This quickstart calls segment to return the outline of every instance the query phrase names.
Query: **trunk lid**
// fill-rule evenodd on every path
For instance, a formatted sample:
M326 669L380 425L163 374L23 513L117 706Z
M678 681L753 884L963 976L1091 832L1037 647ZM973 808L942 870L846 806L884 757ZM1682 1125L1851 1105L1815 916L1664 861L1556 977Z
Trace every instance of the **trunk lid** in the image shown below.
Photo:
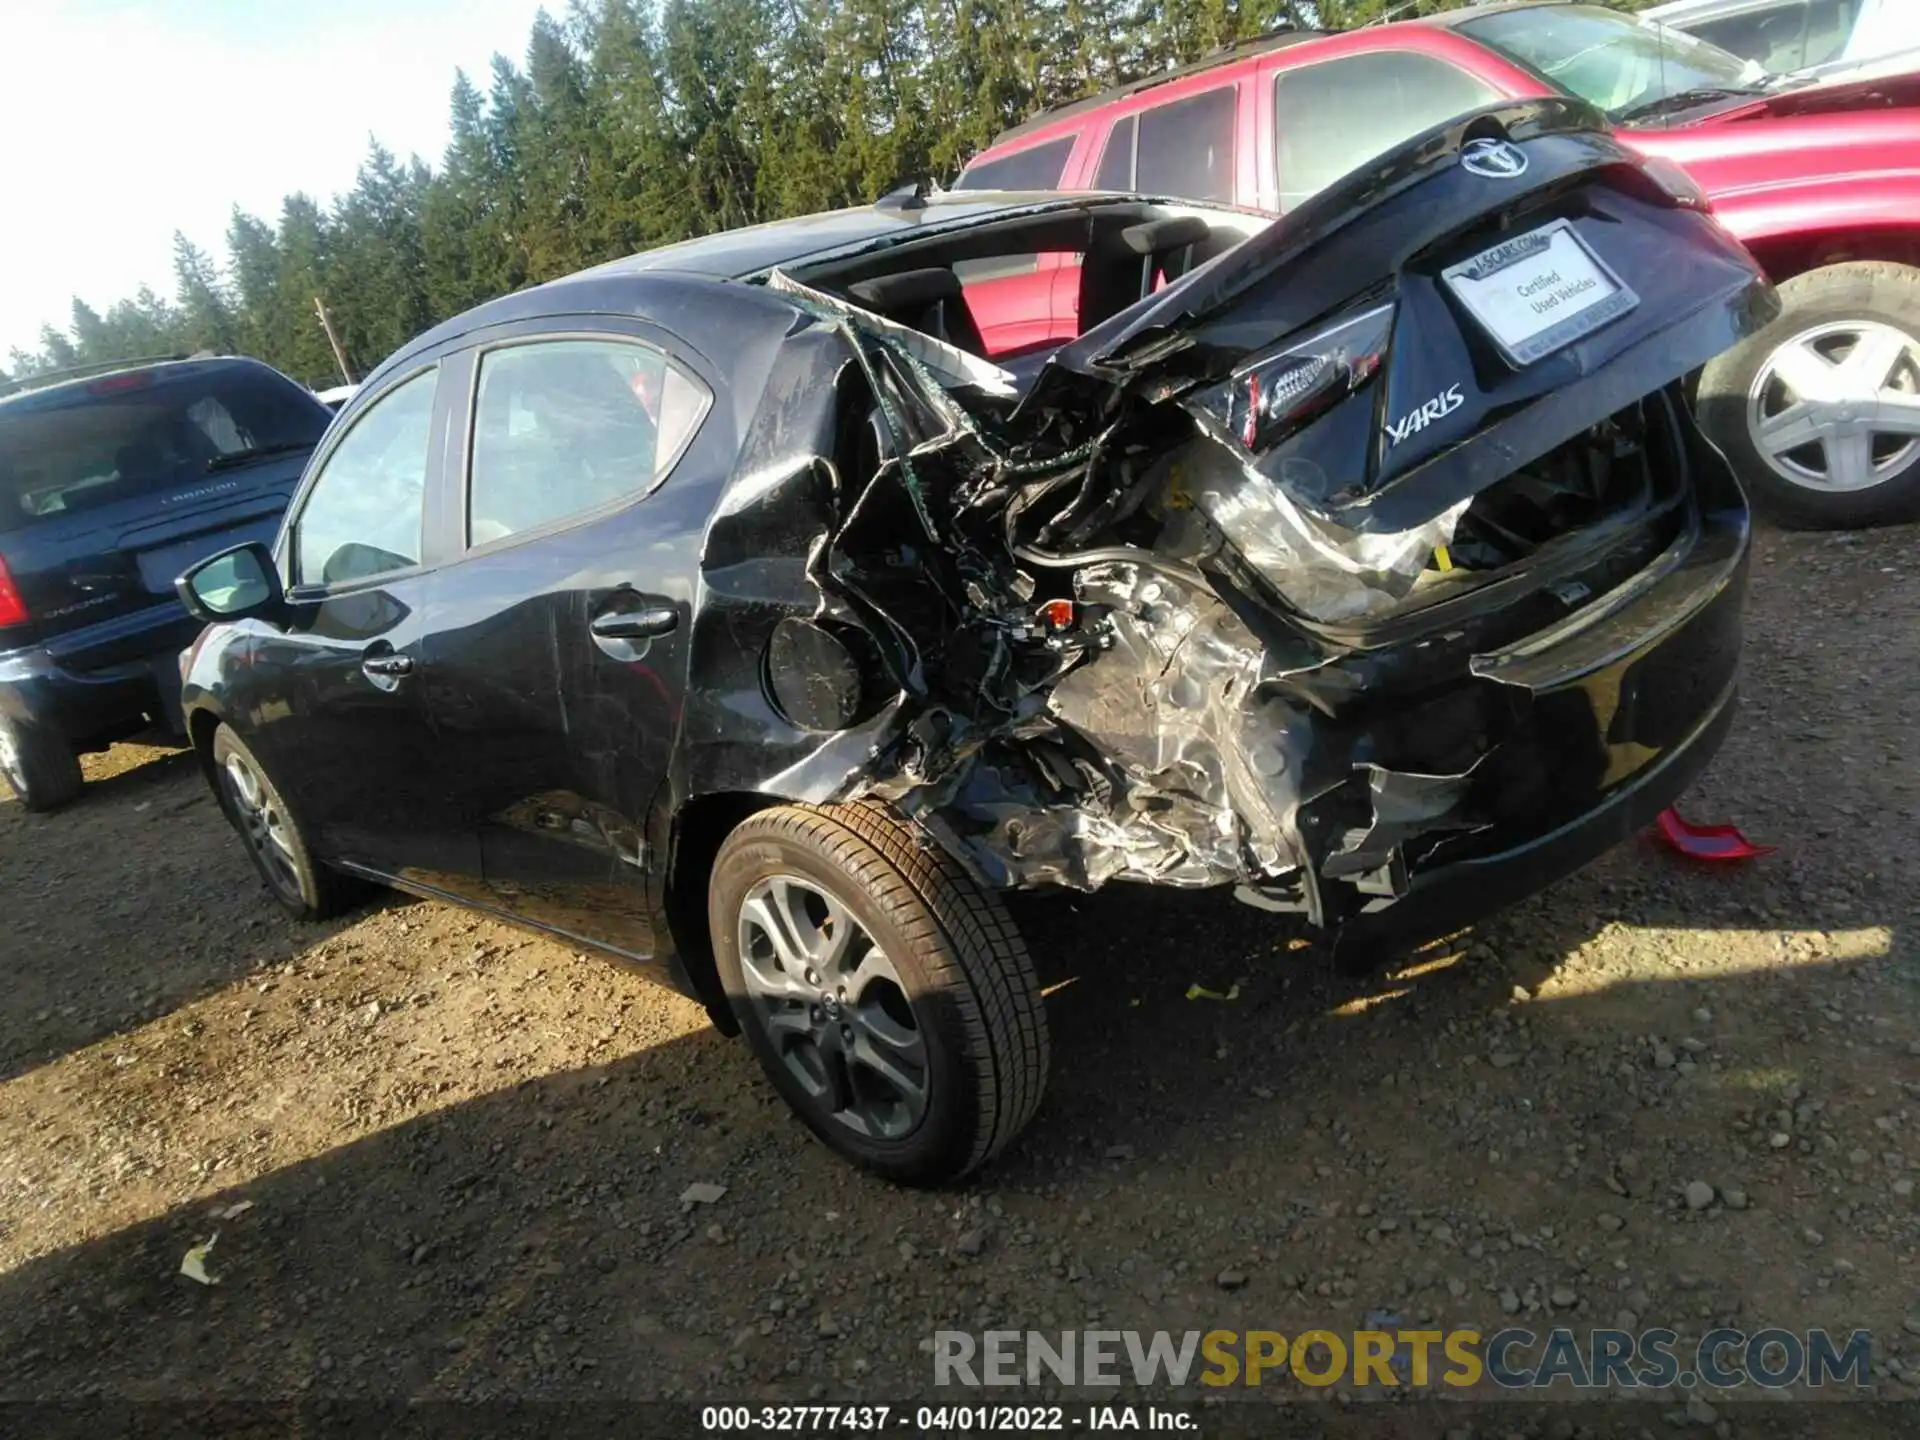
M1715 224L1665 187L1611 134L1601 113L1576 100L1543 99L1489 107L1426 133L1059 352L1021 405L1029 413L1085 401L1093 380L1109 404L1178 397L1205 429L1309 515L1357 534L1399 533L1420 526L1711 358L1770 318L1776 303L1750 256ZM1318 385L1316 403L1299 424L1248 424L1250 395L1268 412Z

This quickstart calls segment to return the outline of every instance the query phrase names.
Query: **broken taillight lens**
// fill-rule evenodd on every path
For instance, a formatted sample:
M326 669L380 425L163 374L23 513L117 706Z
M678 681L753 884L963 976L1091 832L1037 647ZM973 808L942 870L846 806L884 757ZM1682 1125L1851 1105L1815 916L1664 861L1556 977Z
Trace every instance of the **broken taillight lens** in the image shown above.
M1292 341L1241 366L1226 380L1187 399L1187 407L1203 424L1254 454L1268 448L1349 394L1376 373L1382 363L1391 334L1394 308L1390 303L1354 316L1303 340Z
M4 557L0 557L0 629L25 624L31 619L27 606L9 572Z

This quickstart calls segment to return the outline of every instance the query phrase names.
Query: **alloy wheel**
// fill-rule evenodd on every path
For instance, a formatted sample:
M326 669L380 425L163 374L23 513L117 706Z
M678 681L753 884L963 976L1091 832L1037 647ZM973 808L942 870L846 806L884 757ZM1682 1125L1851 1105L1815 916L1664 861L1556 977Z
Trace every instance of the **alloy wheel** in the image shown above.
M1811 489L1834 492L1866 490L1904 472L1920 449L1920 342L1903 330L1879 321L1852 320L1822 325L1799 334L1775 350L1760 369L1749 392L1748 426L1756 447L1768 466L1787 481Z
M220 772L243 838L274 890L297 900L302 892L288 819L262 775L239 754L228 754Z
M890 1140L908 1135L926 1114L929 1089L928 1047L896 968L844 902L814 880L776 874L751 886L741 903L738 940L743 979L751 1001L780 1059L824 1115L863 1137Z

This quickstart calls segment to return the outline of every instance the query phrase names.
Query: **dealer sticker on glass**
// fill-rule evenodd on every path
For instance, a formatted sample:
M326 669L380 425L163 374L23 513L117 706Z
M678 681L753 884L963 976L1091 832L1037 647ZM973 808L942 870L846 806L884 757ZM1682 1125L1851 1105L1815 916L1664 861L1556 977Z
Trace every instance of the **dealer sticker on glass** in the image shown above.
M1635 307L1639 298L1599 261L1566 220L1562 220L1507 241L1442 272L1447 285L1488 332L1512 364L1524 366L1579 339Z

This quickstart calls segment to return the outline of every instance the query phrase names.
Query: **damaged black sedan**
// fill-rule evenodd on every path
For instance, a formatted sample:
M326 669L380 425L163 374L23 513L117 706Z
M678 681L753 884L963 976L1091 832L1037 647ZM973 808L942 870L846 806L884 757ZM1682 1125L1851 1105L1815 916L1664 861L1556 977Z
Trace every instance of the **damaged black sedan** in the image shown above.
M366 879L468 904L655 967L751 1044L782 1096L834 1148L897 1179L955 1177L995 1155L1032 1116L1048 1071L1047 1028L1033 968L998 891L1123 881L1220 889L1314 926L1335 951L1365 952L1441 934L1588 861L1667 806L1714 753L1732 718L1749 534L1741 492L1687 415L1682 378L1770 317L1772 292L1678 174L1643 165L1581 105L1540 101L1485 110L1421 137L1279 220L1142 196L896 195L876 206L691 241L498 300L422 336L361 387L316 455L276 545L234 549L182 577L182 593L211 626L182 660L188 721L206 773L274 895L297 916L326 915Z

